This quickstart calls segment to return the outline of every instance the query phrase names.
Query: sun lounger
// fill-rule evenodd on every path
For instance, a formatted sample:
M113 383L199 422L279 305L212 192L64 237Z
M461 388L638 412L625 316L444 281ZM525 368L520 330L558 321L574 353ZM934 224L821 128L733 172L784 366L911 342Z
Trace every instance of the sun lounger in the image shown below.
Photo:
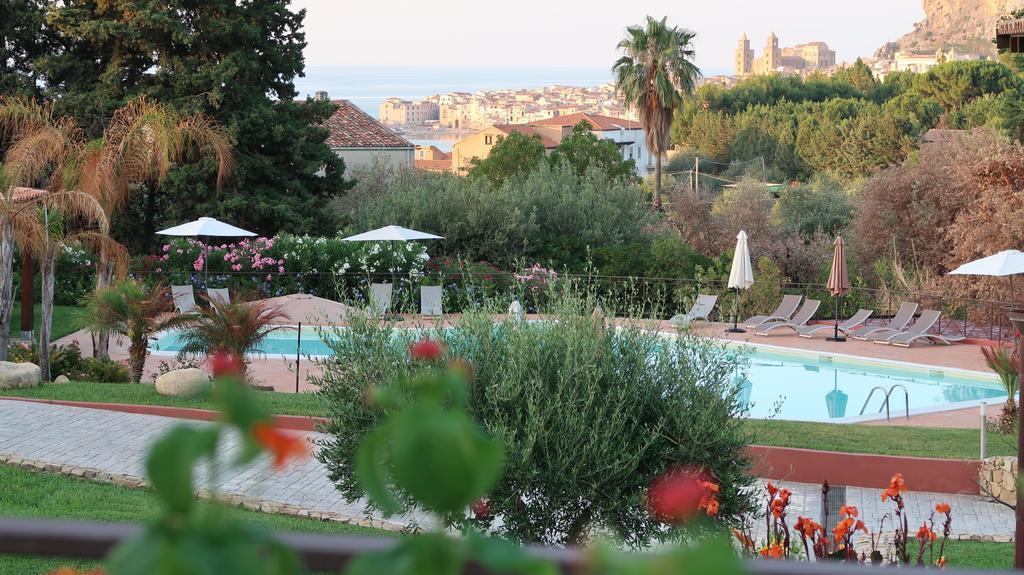
M759 327L763 323L769 320L789 320L796 311L803 297L799 295L785 295L776 310L769 315L752 316L743 322L746 327L751 328Z
M932 343L942 343L946 345L965 339L965 336L951 336L947 337L939 334L933 334L927 333L934 325L938 321L941 312L934 310L925 310L913 326L884 340L876 341L874 343L890 344L908 348L915 341L922 340Z
M856 314L839 324L838 330L848 335L851 331L864 323L873 314L872 310L860 309ZM820 331L834 332L835 327L834 323L818 324L801 327L796 330L800 337L813 338L814 334Z
M864 326L848 332L848 335L855 339L867 341L878 339L885 339L905 329L913 318L917 310L918 304L907 302L903 302L897 312L886 326Z
M230 302L230 297L228 288L207 288L207 294L210 302L214 304L220 303L229 304Z
M390 309L393 285L390 283L373 283L371 286L369 301L369 306L374 314L386 315Z
M198 307L195 300L193 288L190 284L183 286L172 286L171 289L175 307L179 313L184 314L191 313L197 311Z
M811 320L818 309L821 301L808 299L803 304L794 316L789 320L769 320L761 323L759 327L754 330L754 335L767 335L773 329L785 327L797 330Z
M708 295L700 294L689 311L684 314L678 314L674 316L668 321L669 325L676 327L687 325L692 322L699 319L710 322L709 317L717 302L717 295Z
M442 315L442 303L443 295L442 286L421 286L421 316L437 317Z

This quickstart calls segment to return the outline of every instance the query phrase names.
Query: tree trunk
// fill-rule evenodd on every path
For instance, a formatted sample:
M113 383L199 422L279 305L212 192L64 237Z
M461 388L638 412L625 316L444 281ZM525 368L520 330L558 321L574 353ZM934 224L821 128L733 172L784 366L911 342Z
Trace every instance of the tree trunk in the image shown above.
M111 284L113 272L112 267L104 250L100 255L99 261L97 267L97 281L96 290L98 291L107 287ZM101 332L93 338L94 347L93 350L93 357L100 359L109 359L109 344L110 336L109 332Z
M50 342L52 322L54 283L55 279L54 274L57 254L55 250L48 250L40 260L42 285L41 312L42 320L39 337L39 364L43 381L51 381L50 364Z
M660 211L662 206L662 154L659 152L655 154L655 188L653 202L653 209L656 211Z
M13 304L13 270L14 242L13 221L4 216L0 226L0 361L6 361L9 347Z
M148 343L146 338L142 336L141 341L133 339L130 344L128 352L129 356L130 382L136 384L140 383L143 375L145 362L148 352L147 345Z

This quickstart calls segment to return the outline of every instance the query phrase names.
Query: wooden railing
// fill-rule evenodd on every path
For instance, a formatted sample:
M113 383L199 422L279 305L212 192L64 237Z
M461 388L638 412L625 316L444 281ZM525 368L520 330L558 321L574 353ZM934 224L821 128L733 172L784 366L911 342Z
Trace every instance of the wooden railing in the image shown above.
M142 529L140 525L40 519L0 518L0 555L5 554L94 559L102 559L121 541L139 534ZM398 542L398 538L320 535L296 533L278 533L277 538L298 552L307 569L321 571L340 571L354 558L365 553L390 549ZM836 563L812 563L793 561L765 561L749 561L746 565L749 573L759 575L849 575L865 573L866 567ZM556 562L564 573L580 573L585 559L584 553L577 550L540 547L527 547L529 555ZM994 575L999 572L971 571L951 569L943 571L948 575L989 574ZM487 575L488 571L477 565L470 565L465 572L474 574Z

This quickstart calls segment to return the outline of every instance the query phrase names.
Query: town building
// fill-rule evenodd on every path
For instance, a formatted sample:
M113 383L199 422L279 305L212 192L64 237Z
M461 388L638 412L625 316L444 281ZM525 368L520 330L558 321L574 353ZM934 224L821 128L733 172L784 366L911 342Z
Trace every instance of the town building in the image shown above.
M583 121L589 124L591 130L598 138L610 140L617 144L625 160L634 160L638 176L645 176L653 170L654 159L647 149L642 127L638 121L582 112L539 119L526 124L501 124L493 125L455 143L451 156L452 170L457 173L464 173L469 169L473 158L486 158L495 144L508 134L515 132L538 137L549 153L571 134L574 127Z
M338 109L324 122L324 126L329 132L326 142L334 153L345 161L346 170L368 169L378 164L399 168L413 168L414 164L415 146L410 142L371 117L347 100L332 100ZM326 93L320 92L316 97L327 100Z
M836 66L836 53L824 42L813 42L787 47L780 47L778 38L773 32L767 37L761 57L755 57L755 52L750 47L750 41L744 33L738 41L735 53L734 68L735 76L765 75L775 73L805 74L811 72L828 70Z
M451 171L452 162L451 155L441 150L435 146L431 145L429 146L416 146L414 167L417 169L435 172L446 172Z
M439 120L439 107L437 103L429 100L411 101L398 98L388 98L379 105L379 116L381 124L399 126L409 124L423 124Z
M953 47L947 51L937 50L933 52L927 51L923 52L913 51L897 51L894 56L891 71L906 71L920 73L926 72L938 65L947 62L981 59L980 55L960 53Z
M1024 19L1015 19L1003 21L998 23L996 29L996 42L997 48L1000 52L1019 53L1024 53Z

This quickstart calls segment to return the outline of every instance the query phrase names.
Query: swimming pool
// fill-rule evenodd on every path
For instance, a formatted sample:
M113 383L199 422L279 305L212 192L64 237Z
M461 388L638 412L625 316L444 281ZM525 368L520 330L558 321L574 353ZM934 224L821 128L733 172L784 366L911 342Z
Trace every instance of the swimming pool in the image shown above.
M735 377L741 389L741 400L747 404L750 417L806 421L853 421L869 416L878 417L884 393L891 390L890 411L893 419L905 414L904 392L905 388L911 414L977 404L980 400L995 402L1005 398L1005 391L995 375L991 374L834 354L803 351L767 345L730 345L747 359L745 368L737 370ZM303 356L326 356L332 353L328 345L321 340L314 328L306 326L299 335L294 327L274 332L265 340L262 349L264 355L294 360L299 339ZM172 355L182 347L175 331L161 333L149 348L155 355ZM865 408L871 390L877 387L882 391L876 390Z

